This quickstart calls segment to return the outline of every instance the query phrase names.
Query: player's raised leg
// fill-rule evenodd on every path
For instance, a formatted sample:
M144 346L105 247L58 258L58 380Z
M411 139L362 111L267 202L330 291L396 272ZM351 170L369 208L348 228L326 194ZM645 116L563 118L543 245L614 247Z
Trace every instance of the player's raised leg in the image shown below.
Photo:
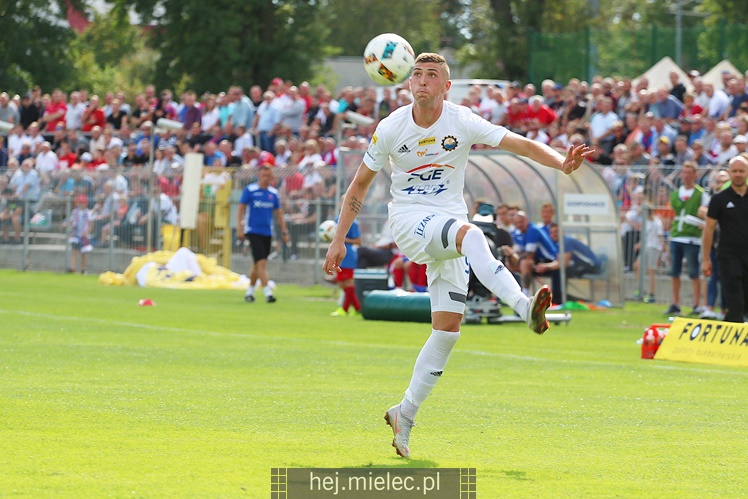
M541 287L531 299L524 295L520 287L509 270L499 261L492 254L482 231L477 227L468 223L446 223L441 230L444 237L437 244L441 244L445 251L450 249L451 244L461 254L466 256L473 271L482 284L525 319L530 329L539 334L543 334L550 326L544 315L551 302L551 290L546 286ZM431 252L435 243L432 242Z

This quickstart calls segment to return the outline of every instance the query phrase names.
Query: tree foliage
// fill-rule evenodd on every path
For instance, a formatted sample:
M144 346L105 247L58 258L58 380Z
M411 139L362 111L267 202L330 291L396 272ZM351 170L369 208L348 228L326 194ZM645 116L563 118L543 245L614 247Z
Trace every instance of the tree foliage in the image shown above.
M73 74L67 48L74 35L64 22L64 12L58 3L45 0L0 1L0 80L0 88L14 93L21 93L30 89L33 84L39 84L45 90L64 85L69 82Z
M93 24L78 36L65 23L65 9L70 1L80 6L84 0L21 0L0 2L0 89L21 92L38 83L45 89L79 86L98 92L107 89L135 90L147 83L182 90L188 86L199 92L224 90L231 85L267 84L275 76L300 81L334 82L323 62L330 55L361 56L367 42L378 33L395 32L409 40L416 52L454 49L459 64L474 67L474 76L525 80L530 64L531 33L541 33L549 47L535 77L558 72L558 60L583 64L574 36L584 36L584 28L590 28L597 51L590 59L611 60L622 63L604 68L620 75L631 66L626 59L648 66L653 58L671 53L676 0L566 0L558 3L547 0L411 0L407 2L387 2L368 0L212 0L106 0L112 8L107 14L93 14ZM744 50L731 53L724 40L732 47L748 37L731 23L726 36L720 34L724 22L748 24L745 0L682 0L684 12L712 13L708 18L683 15L684 55L692 68L723 55L742 63ZM705 25L710 33L699 36L698 48L689 38L689 28L697 33ZM128 13L132 8L140 17L143 27L130 26ZM578 69L569 64L562 66L577 76ZM662 36L651 35L651 26L657 26Z
M378 34L391 32L398 34L408 40L416 53L427 51L436 51L440 50L441 34L441 17L443 4L451 3L429 0L414 0L407 2L385 2L369 0L329 0L321 10L323 22L335 27L329 34L328 43L339 50L340 55L361 56L369 40Z
M161 54L156 69L155 83L159 86L171 86L180 81L185 81L198 92L224 89L233 84L249 85L255 83L266 85L274 77L279 75L298 81L311 77L315 66L321 64L325 54L325 42L329 29L325 24L318 22L319 7L313 0L245 0L241 2L222 0L207 2L200 0L113 0L116 5L131 6L148 22L152 22L150 43Z
M153 50L146 47L143 28L130 24L128 13L120 7L116 7L105 13L95 13L90 25L80 34L76 36L70 46L70 52L75 71L74 82L75 88L85 88L94 93L102 94L108 91L124 91L129 97L139 92L154 78L157 55Z
M706 21L707 24L716 24L723 19L727 20L731 23L748 24L748 10L746 6L745 0L703 0L699 9L704 12L708 12L713 14Z

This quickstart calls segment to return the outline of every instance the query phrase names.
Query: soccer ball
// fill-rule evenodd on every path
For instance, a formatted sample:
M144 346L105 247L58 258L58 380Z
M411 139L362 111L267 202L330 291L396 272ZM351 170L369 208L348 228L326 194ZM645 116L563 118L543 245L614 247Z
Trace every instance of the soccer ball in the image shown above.
M379 85L393 85L401 83L409 77L415 63L415 54L409 43L399 35L391 33L385 33L377 36L368 43L364 53L364 64L367 74Z
M318 228L318 233L319 239L325 242L331 242L335 234L337 227L337 223L333 220L327 220L322 222Z

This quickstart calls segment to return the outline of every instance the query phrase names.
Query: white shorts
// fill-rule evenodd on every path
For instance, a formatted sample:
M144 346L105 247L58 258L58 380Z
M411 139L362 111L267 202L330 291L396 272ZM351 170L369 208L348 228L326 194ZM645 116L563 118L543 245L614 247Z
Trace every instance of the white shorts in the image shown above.
M455 235L461 226L468 223L467 218L435 214L431 212L415 212L390 217L390 226L395 242L402 253L415 263L427 265L427 276L432 312L443 311L464 314L469 276L469 266L466 258L455 250Z
M644 260L645 269L657 269L662 253L661 249L649 247L645 247L644 253L639 252L639 259L641 260L643 254Z

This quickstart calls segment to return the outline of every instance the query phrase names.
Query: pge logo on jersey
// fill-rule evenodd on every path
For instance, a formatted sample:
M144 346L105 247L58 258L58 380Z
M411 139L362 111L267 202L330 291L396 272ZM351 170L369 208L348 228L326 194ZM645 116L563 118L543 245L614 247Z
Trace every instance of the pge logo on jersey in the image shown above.
M446 169L454 169L452 165L430 164L426 164L418 167L407 172L409 176L407 180L408 183L414 182L416 184L403 189L402 192L406 192L409 195L437 195L448 189L445 183L431 184L421 184L427 182L441 181L444 178Z
M422 171L411 171L407 181L409 182L416 181L425 181L439 180L443 177L445 170L444 168L435 168Z
M425 182L428 181L439 180L443 178L446 169L454 169L454 167L446 164L442 165L442 164L431 163L429 164L425 164L408 171L409 176L408 181L409 183L413 181L421 181Z

